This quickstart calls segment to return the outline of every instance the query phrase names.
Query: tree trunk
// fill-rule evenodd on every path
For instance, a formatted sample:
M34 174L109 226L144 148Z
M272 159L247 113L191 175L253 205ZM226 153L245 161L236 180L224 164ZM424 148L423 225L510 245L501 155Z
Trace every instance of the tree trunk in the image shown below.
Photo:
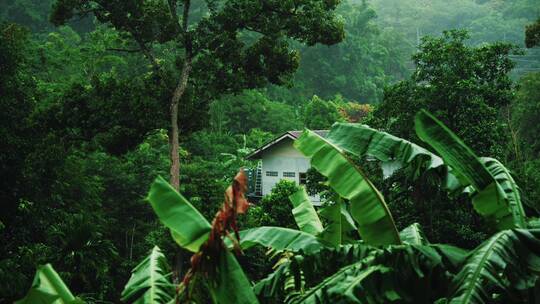
M172 97L170 106L171 132L169 140L171 165L170 168L170 183L174 189L179 190L180 161L179 156L179 137L178 114L178 109L179 103L185 92L191 68L191 59L188 55L183 65L180 79L176 87Z

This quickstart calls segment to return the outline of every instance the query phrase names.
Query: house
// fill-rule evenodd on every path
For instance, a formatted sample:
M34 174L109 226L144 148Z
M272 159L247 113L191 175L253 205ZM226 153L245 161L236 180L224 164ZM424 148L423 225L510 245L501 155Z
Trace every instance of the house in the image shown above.
M283 179L293 181L299 185L306 184L307 178L306 174L310 166L310 160L293 147L293 143L302 133L302 131L288 131L259 148L247 156L246 159L251 160L260 160L259 166L255 176L255 187L254 191L256 196L263 196L269 194L276 183ZM321 201L318 195L310 197L315 205L320 205ZM325 130L315 130L314 132L321 136L325 137L329 131Z

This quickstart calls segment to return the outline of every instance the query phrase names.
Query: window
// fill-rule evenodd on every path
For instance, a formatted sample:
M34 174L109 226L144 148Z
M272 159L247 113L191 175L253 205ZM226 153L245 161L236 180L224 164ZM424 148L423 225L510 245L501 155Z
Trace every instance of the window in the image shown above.
M283 177L290 177L294 178L296 176L295 172L283 172Z
M299 173L299 184L302 185L306 185L307 183L307 173L303 172L305 173Z
M278 172L274 171L266 171L266 176L272 177L276 177L278 176Z

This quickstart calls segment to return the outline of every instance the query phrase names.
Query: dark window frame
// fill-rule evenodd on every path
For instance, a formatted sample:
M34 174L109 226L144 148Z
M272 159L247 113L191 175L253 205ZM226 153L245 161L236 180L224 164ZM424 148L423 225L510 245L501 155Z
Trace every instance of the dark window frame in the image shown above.
M279 175L278 171L266 171L265 174L265 176L270 177L278 177Z
M296 172L286 171L282 173L283 178L284 177L291 178L295 178L296 176Z

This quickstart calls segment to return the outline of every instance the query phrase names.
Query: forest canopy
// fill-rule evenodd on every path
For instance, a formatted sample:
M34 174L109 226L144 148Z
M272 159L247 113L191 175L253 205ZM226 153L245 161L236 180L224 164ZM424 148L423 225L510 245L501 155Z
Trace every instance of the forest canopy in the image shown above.
M31 303L44 294L55 294L48 301L99 303L124 302L165 303L180 297L179 289L195 303L218 302L305 303L347 301L364 304L370 296L378 302L509 303L537 300L532 290L540 277L533 265L540 257L538 223L540 208L540 5L537 0L340 0L251 1L233 0L114 0L0 0L0 202L0 303ZM301 182L281 181L265 196L253 194L260 163L248 157L252 152L289 131L299 131L294 146L312 165ZM143 279L158 278L160 300L139 300L152 288L137 284L132 275ZM433 293L417 294L397 281L421 284ZM312 193L319 193L323 206L313 206L309 200ZM169 195L185 208L180 212L167 204ZM168 216L193 222L192 226L168 222ZM380 216L375 227L362 208ZM243 275L232 278L221 276L223 268ZM303 130L331 130L327 138L310 131ZM38 283L46 281L57 287L53 292ZM485 275L473 279L470 273L476 269ZM272 242L271 235L280 235L282 242ZM238 290L237 299L226 290ZM492 257L481 263L483 253Z

